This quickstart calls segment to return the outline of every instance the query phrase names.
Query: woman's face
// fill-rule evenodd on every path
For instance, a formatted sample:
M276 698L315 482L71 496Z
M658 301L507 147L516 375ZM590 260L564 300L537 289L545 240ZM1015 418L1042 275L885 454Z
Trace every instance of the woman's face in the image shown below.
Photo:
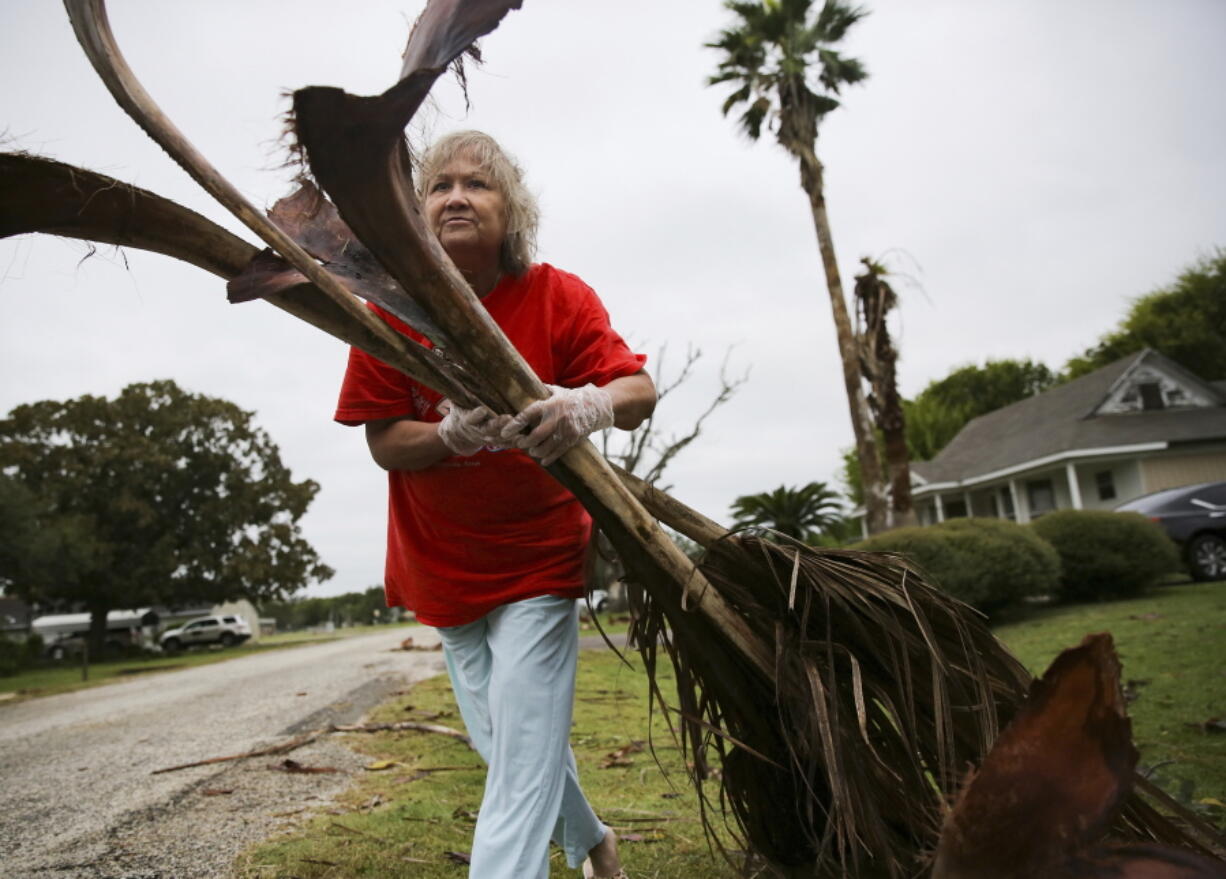
M472 271L488 268L498 263L501 247L506 235L506 217L505 202L490 176L468 156L461 154L454 158L429 180L424 206L426 219L445 250L461 270Z

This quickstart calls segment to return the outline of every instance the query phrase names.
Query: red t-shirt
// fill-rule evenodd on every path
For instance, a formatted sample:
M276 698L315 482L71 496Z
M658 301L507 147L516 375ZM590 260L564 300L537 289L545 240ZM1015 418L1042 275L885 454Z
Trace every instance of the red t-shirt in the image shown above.
M434 626L455 626L476 620L499 605L547 594L574 598L582 596L584 560L592 523L580 503L533 459L521 450L482 451L472 456L453 456L421 471L389 471L389 513L385 587L388 605L411 608L422 622ZM545 382L570 388L592 383L598 386L641 370L647 357L632 352L610 325L607 313L594 291L574 275L540 263L518 278L504 277L482 303L537 375ZM439 422L441 395L355 347L351 352L334 419L345 425L406 416L426 422ZM429 342L395 318L372 306L392 327L420 342Z

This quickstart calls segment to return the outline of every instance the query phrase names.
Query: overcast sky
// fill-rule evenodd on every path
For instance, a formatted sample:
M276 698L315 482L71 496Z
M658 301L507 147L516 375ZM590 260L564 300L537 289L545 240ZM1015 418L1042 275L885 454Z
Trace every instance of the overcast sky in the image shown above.
M904 279L897 327L903 393L910 396L957 366L999 357L1036 358L1056 369L1118 321L1131 299L1171 280L1184 266L1226 242L1226 3L1214 0L877 0L845 45L871 72L823 126L819 142L836 250L848 285L862 255L882 256ZM853 443L829 307L808 209L793 162L769 138L752 145L718 111L727 89L703 86L718 57L703 47L729 19L715 0L529 0L484 41L485 68L470 73L470 111L452 85L440 87L423 136L471 126L494 133L521 160L542 203L541 258L580 275L600 292L619 330L649 355L666 343L675 365L689 345L705 352L695 378L664 405L659 422L680 431L714 392L719 362L730 347L733 371L751 370L750 380L665 476L678 499L723 522L735 496L818 479L838 484L839 452ZM381 583L385 518L384 475L368 458L361 431L330 422L347 351L342 344L263 303L228 306L221 281L187 265L134 251L103 250L89 260L82 243L28 236L0 242L0 412L40 399L115 394L128 383L171 378L190 391L227 398L256 413L297 478L314 478L323 488L303 523L305 534L338 575L309 594L335 594ZM368 95L391 85L418 0L324 2L112 0L109 11L118 42L145 87L200 150L257 205L268 206L289 189L279 137L286 90L321 83ZM80 52L62 7L47 0L5 0L0 6L0 123L8 144L113 175L190 206L254 242L119 110Z

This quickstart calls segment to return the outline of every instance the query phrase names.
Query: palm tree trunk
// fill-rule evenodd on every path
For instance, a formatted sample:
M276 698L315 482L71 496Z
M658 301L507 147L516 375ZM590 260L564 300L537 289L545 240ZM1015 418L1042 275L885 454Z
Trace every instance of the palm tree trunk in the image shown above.
M825 205L823 185L823 166L810 145L791 142L785 145L799 160L802 186L808 195L829 294L843 368L845 385L861 471L867 530L871 534L887 528L887 504L885 487L869 404L864 392L860 359L847 308Z

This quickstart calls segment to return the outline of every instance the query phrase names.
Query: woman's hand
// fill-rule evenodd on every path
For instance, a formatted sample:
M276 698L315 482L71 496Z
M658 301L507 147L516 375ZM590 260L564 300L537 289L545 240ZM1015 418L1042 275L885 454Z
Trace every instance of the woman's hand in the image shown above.
M530 404L505 424L500 436L502 442L522 449L546 466L550 465L576 444L593 432L614 426L614 397L607 391L590 383L579 388L569 389L547 384L552 396Z
M505 448L501 433L512 419L506 415L497 415L483 405L470 409L463 409L445 401L450 406L438 427L438 437L453 453L463 456L474 455L484 447Z

